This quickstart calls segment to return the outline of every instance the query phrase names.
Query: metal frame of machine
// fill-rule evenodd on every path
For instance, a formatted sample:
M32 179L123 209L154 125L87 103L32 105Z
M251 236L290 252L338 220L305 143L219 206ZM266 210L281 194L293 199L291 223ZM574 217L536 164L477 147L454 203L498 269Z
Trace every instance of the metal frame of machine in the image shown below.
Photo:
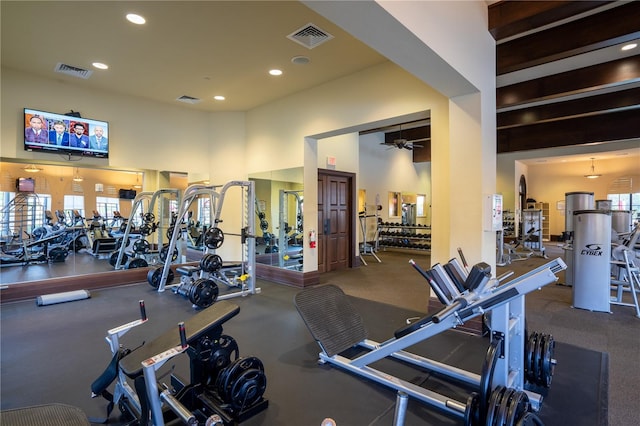
M212 298L207 290L207 297L211 297L213 301L259 293L260 289L255 286L255 222L253 218L255 214L255 184L251 181L231 181L222 186L219 192L215 190L221 186L193 185L185 190L178 213L178 219L174 225L168 247L169 254L175 249L180 233L180 218L186 217L190 206L198 198L204 196L210 197L211 203L211 226L205 234L205 241L209 240L209 244L205 244L200 267L186 267L179 270L183 275L182 281L193 281L193 275L197 274L199 280L208 279L227 285L232 288L239 287L238 291L226 293ZM242 191L242 225L240 233L224 233L216 226L224 221L221 218L223 205L227 191L238 186ZM239 266L242 271L232 280L223 275L225 267L216 252L224 240L224 234L242 237L242 259ZM171 270L171 260L167 258L162 268L155 271L150 271L156 288L158 292L163 292L170 285L170 277L174 274ZM201 264L207 259L214 258L219 259L215 270L205 271ZM180 285L174 286L179 290Z
M525 393L528 400L527 406L537 412L542 402L542 395L525 389L525 381L528 375L524 310L524 295L558 280L556 274L566 268L565 262L558 258L503 284L504 278L488 278L486 269L474 267L469 273L454 259L444 266L436 265L427 274L411 261L414 267L427 279L445 307L435 314L425 317L396 332L394 337L384 342L377 342L367 339L363 327L358 326L359 316L340 306L348 302L339 300L345 295L322 294L323 288L301 291L296 297L296 306L322 351L319 355L319 362L333 365L396 390L398 394L395 421L396 426L403 424L408 396L450 414L464 418L467 424L482 424L492 410L486 408L491 392L498 390L505 393L508 388L513 395ZM466 321L490 311L491 343L487 358L493 362L488 371L483 367L483 375L472 373L404 350L446 330L454 329ZM370 366L388 356L419 368L437 373L480 390L480 400L460 402L376 369ZM340 354L350 347L364 349L365 353L351 358ZM540 351L552 349L553 339L537 338ZM462 292L456 280L475 283ZM546 368L551 370L556 360L544 359ZM306 296L306 292L318 292L312 296ZM482 420L472 423L471 417ZM318 311L318 305L322 305L323 312ZM543 364L543 357L535 359ZM327 321L338 321L327 325ZM331 300L338 300L334 306Z

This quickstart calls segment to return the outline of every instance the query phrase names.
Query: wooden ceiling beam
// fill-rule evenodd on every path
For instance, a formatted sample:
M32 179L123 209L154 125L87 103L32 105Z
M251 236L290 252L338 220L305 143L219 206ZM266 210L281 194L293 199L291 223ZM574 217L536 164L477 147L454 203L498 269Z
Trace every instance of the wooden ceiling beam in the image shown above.
M551 24L559 20L565 19L610 3L612 1L501 1L488 6L489 31L497 41Z
M634 1L600 12L577 20L511 40L496 46L496 71L498 75L516 71L542 64L630 41L640 37L640 28L637 23L640 18L640 1Z
M630 57L565 72L537 79L498 88L496 92L496 104L498 111L502 108L526 104L531 102L563 97L573 93L583 92L609 86L632 82L640 78L640 54Z
M631 139L640 138L640 127L638 123L639 109L631 109L592 116L576 117L563 120L547 122L498 130L497 135L497 153L502 153L533 150L538 149L608 142Z
M605 113L609 111L635 107L640 109L640 87L633 87L633 88L561 102L553 103L509 111L501 112L497 114L497 126L498 130L510 127L529 125L540 122L578 116L581 115Z
M393 143L394 140L402 138L410 141L418 139L430 138L430 125L424 126L396 131L385 133L385 143Z

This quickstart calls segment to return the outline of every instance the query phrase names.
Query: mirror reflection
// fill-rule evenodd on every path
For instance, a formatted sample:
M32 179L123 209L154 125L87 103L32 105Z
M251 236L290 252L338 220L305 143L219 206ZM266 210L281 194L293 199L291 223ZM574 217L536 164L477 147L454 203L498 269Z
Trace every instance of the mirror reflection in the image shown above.
M187 181L186 175L167 172L101 169L49 164L39 165L8 161L4 161L0 164L3 172L0 187L0 240L2 275L2 285L110 271L115 270L109 258L117 249L128 223L135 194L141 192L146 175L153 175L155 180L167 186L186 187ZM141 226L141 219L131 225L136 229Z
M257 232L256 245L256 262L274 267L301 272L303 268L302 246L303 236L303 208L304 204L303 183L303 168L292 168L252 174L248 178L255 182L256 204L256 227Z

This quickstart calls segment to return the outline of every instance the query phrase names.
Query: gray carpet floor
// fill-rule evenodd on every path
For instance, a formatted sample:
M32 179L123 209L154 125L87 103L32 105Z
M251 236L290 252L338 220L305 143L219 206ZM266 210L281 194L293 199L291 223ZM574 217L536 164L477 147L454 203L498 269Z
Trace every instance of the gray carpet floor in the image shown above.
M170 293L156 294L146 283L94 292L91 299L41 307L32 302L4 303L1 308L1 409L56 402L78 406L90 416L103 416L104 400L89 398L89 386L109 362L110 356L104 337L107 329L137 318L137 300L146 299L150 324L131 331L123 341L132 347L144 340L148 341L194 313L188 301ZM249 425L318 425L324 417L334 417L340 425L391 425L395 400L394 392L331 367L316 365L318 349L293 306L292 299L297 289L258 280L263 292L250 297L230 299L241 307L241 313L223 326L225 333L237 339L242 356L258 356L267 366L269 408L245 423ZM559 400L567 393L587 404L601 404L601 398L583 397L581 392L593 378L606 377L590 385L602 387L603 407L585 407L582 411L594 418L589 424L639 425L637 384L640 379L640 319L635 318L632 308L613 306L611 314L589 312L571 308L571 287L551 284L527 297L528 329L552 334L559 344L557 355L561 359L543 413L548 415L547 424L587 424L571 422L570 409L553 401L556 387ZM406 316L425 314L428 298L426 282L406 263L413 257L418 264L426 266L430 262L425 254L387 251L378 253L383 263L368 261L369 266L322 275L322 282L336 284L354 299L355 306L362 312L372 339L382 341L403 325ZM487 346L485 339L456 332L446 332L429 342L431 347L445 348L440 355L453 361L455 348L462 345L479 360ZM460 423L418 403L410 403L407 424L447 425ZM543 263L546 259L532 258L500 269L513 269L517 275ZM609 361L608 376L591 371L580 372L580 368L592 368L599 358ZM185 374L185 364L177 363L176 371ZM570 372L573 382L561 375Z

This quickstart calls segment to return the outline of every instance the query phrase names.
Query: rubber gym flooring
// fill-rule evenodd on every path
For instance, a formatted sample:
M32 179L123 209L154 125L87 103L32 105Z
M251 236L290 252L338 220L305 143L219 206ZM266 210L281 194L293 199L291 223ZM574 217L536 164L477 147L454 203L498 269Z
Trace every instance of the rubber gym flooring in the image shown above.
M62 403L79 407L90 417L104 417L106 404L102 398L90 399L90 384L106 368L111 356L104 338L106 330L139 318L138 300L144 299L149 320L145 325L135 328L121 339L121 343L132 348L161 334L195 313L187 300L170 292L158 293L145 283L95 291L90 299L40 307L31 301L3 304L1 310L2 327L1 368L1 410L40 404ZM266 397L270 407L242 424L247 425L318 426L325 417L334 418L338 426L392 425L396 398L394 391L331 366L317 364L318 348L293 305L293 298L299 289L258 280L261 294L229 300L241 307L240 313L223 325L224 333L233 337L238 343L241 357L256 356L264 363L267 377ZM546 425L607 425L608 359L607 354L557 342L555 354L558 364L540 415ZM488 339L455 331L447 331L413 347L413 351L479 374L488 343ZM371 340L384 341L405 324L405 318L424 315L416 311L357 297L350 296L355 308L362 315ZM386 359L375 365L387 372L454 396L463 403L471 391ZM405 425L457 425L463 422L415 401L410 401ZM188 377L187 359L184 355L175 362L176 373ZM119 425L117 408L111 416L111 424ZM333 274L330 279L339 280L339 275Z

